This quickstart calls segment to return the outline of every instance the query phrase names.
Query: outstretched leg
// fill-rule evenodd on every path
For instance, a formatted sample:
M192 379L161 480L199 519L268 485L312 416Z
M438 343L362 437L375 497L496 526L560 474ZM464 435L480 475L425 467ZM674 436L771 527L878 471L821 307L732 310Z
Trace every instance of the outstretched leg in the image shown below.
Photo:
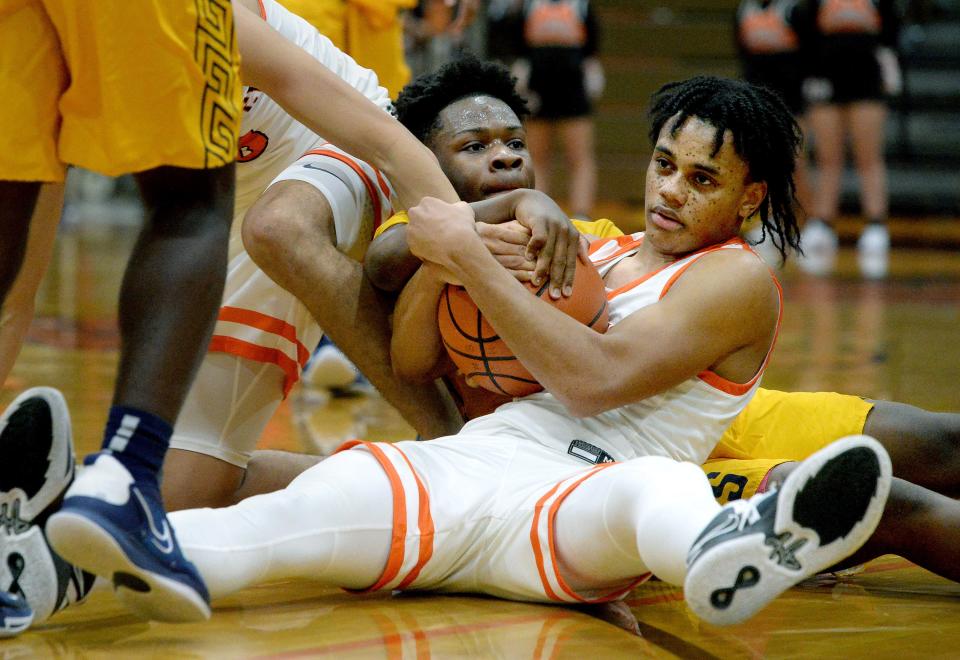
M304 473L283 490L250 498L234 506L222 509L196 509L172 513L170 518L185 554L197 567L214 598L257 584L284 579L300 578L320 580L334 586L360 589L374 585L387 563L393 526L392 492L388 478L374 457L363 450L340 452Z

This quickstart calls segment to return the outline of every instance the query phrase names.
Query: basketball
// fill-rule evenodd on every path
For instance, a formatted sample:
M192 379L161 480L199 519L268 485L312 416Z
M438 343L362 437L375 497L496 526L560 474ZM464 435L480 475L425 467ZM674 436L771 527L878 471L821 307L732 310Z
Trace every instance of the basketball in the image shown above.
M438 323L445 348L458 369L471 383L500 394L516 397L525 396L543 389L486 320L465 289L459 286L447 285L442 293L438 308ZM577 266L572 295L554 301L548 294L548 281L537 287L529 283L525 284L531 292L573 318L601 333L606 332L608 325L608 310L605 286L597 270L591 262L580 259Z

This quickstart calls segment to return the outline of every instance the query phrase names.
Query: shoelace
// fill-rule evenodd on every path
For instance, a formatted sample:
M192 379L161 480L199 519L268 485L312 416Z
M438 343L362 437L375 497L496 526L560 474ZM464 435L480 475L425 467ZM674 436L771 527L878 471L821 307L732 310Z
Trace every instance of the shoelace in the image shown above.
M20 517L20 500L15 500L12 504L7 503L0 504L0 529L4 529L9 534L18 534L24 532L29 528L29 524Z

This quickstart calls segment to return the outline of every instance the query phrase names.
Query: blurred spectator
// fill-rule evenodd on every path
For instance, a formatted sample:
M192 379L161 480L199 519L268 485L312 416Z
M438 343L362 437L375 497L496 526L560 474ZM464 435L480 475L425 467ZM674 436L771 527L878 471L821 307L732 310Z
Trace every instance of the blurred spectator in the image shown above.
M564 146L569 178L567 200L570 214L589 219L595 202L597 182L592 104L602 94L605 83L604 72L598 57L598 26L589 0L523 0L519 7L522 19L522 57L515 62L513 70L530 103L532 116L526 123L528 143L536 171L537 188L549 193L551 168L551 147L555 132L559 133Z
M767 87L780 95L806 132L802 91L805 61L801 49L800 33L803 23L802 0L743 0L737 10L735 20L736 43L742 66L744 78L751 83ZM756 246L770 265L779 265L782 259L770 240L766 240L761 223L756 223L747 235ZM809 191L805 150L798 154L796 170L797 199L804 210L809 209Z
M405 28L407 39L407 56L416 77L430 73L440 66L456 58L462 50L477 50L477 32L467 30L473 24L480 7L480 0L420 0L412 11L408 13Z
M279 0L286 8L304 18L332 41L338 48L352 56L359 64L376 72L380 82L394 98L411 77L404 55L403 27L402 12L417 6L417 0Z
M800 262L807 271L819 274L829 273L834 266L837 238L832 223L836 217L845 157L845 139L850 138L854 163L859 176L861 209L868 222L857 242L859 267L866 278L881 278L887 274L889 254L889 236L886 224L888 204L884 142L887 111L885 97L899 93L901 86L900 69L895 51L900 23L894 0L809 0L808 29L801 38L809 40L803 47L810 55L810 74L802 88L809 108L807 118L814 140L818 177L811 204L810 219L804 228L801 245L806 255Z

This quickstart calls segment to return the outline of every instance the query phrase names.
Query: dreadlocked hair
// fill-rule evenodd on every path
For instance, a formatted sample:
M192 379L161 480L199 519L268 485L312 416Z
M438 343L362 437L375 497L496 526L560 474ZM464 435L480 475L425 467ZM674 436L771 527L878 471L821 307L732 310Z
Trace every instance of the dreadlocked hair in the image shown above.
M482 61L469 54L443 66L433 73L418 77L402 89L396 101L397 116L400 122L423 143L440 126L439 114L450 104L465 97L475 95L486 95L503 101L522 120L528 113L526 102L516 90L516 80L504 66L495 63Z
M802 135L798 125L782 99L773 91L741 81L708 76L697 76L684 81L666 84L653 95L649 115L651 121L650 138L654 145L665 124L676 117L669 129L671 136L675 136L690 117L696 117L716 128L712 156L721 149L726 130L732 131L734 151L746 162L751 181L767 183L767 194L758 210L762 225L761 242L769 234L784 261L788 246L799 252L799 231L795 208L795 158L802 142Z

